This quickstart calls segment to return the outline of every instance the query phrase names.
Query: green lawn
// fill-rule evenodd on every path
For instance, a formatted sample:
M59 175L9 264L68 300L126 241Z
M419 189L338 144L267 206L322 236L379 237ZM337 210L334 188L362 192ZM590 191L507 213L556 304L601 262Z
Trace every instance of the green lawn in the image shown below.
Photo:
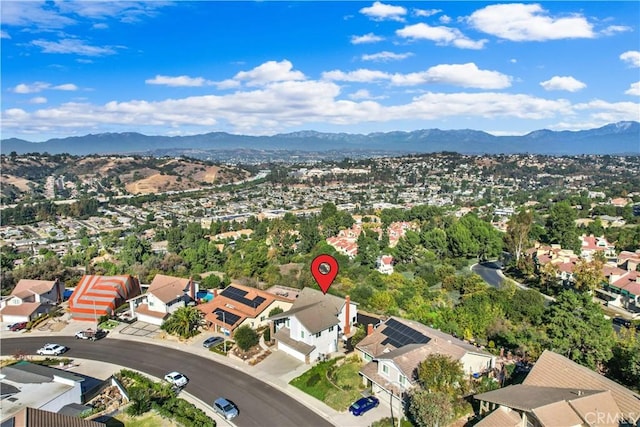
M345 411L351 403L361 397L361 392L364 388L361 377L359 376L358 372L363 363L357 358L349 358L340 366L336 366L339 359L333 359L329 361L319 363L299 377L292 380L290 384L298 388L308 394L322 401L331 407L339 411ZM327 376L332 379L330 382Z
M126 427L178 427L182 425L168 419L163 418L155 412L151 412L137 417L132 417L125 414L120 414L107 423L107 427L116 427L124 425Z

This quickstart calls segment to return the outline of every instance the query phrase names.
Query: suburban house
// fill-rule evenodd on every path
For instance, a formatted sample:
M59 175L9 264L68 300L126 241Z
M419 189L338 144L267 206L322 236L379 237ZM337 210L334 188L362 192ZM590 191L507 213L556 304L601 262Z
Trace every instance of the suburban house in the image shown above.
M538 426L542 427L571 426L605 426L640 425L640 395L586 367L582 366L559 354L545 350L522 383L473 396L480 402L480 414L485 416L476 426L484 427L495 426Z
M47 313L56 305L62 301L62 295L64 290L64 286L59 280L51 281L21 279L8 297L4 298L0 302L0 320L4 322L14 323L19 322L27 322L32 320L43 314Z
M69 299L69 308L73 319L77 320L96 321L100 316L107 315L113 315L115 309L131 298L140 294L141 292L139 281L131 275L112 276L85 275L81 279Z
M370 323L367 328L367 336L355 346L361 358L368 363L360 370L364 383L372 389L372 393L378 395L381 399L391 402L395 410L402 411L404 406L403 401L407 392L417 384L416 371L419 364L431 354L440 354L447 355L461 363L464 372L470 375L483 373L495 367L495 356L450 335L416 322L396 317L391 317L375 328Z
M106 427L105 423L93 421L77 417L29 407L24 408L2 422L0 427L51 427L55 426L76 427Z
M616 257L615 245L608 242L604 236L598 237L591 235L583 235L580 237L581 243L581 252L580 256L586 260L591 261L596 252L600 252L604 255L605 259L615 259Z
M204 315L205 321L208 327L227 334L232 334L238 327L246 325L252 328L257 328L268 325L267 319L269 312L276 308L286 311L292 306L293 300L285 296L272 293L235 283L231 283L223 291L214 290L214 296L212 301L196 306Z
M389 275L394 272L393 261L393 257L390 255L382 255L376 259L376 268L380 273Z
M269 318L271 322L271 335L276 342L277 349L282 351L308 364L314 361L326 358L330 354L339 350L339 339L350 337L355 328L353 328L357 318L357 304L351 301L349 296L342 298L328 294L324 294L318 290L307 287L302 290L289 310Z
M179 308L185 306L190 302L195 301L198 290L198 285L190 278L181 278L159 274L157 274L154 278L146 292L129 300L130 310L133 316L142 321L160 326L169 315Z
M26 407L54 412L58 412L68 404L82 404L82 387L83 377L61 370L24 361L0 369L0 383L2 390L2 423L15 416Z

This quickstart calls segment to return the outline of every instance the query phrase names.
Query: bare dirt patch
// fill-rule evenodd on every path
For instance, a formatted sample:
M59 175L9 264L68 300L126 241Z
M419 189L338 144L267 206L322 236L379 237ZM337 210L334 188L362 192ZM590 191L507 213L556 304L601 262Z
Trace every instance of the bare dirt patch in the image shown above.
M12 185L16 187L21 191L25 192L30 191L29 184L35 184L31 181L23 178L21 178L11 175L3 175L2 178L3 182L6 184Z

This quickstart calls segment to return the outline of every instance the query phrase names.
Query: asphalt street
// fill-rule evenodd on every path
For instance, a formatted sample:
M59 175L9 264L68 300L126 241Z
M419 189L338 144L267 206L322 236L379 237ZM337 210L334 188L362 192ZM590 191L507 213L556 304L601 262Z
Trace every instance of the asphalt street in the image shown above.
M482 277L483 280L491 286L496 288L499 286L503 279L498 273L499 269L500 268L496 262L484 262L475 265L472 267L472 271Z
M95 360L125 366L161 378L168 372L179 371L188 377L190 381L185 390L192 395L210 405L218 397L222 396L235 403L239 409L239 416L232 421L239 427L324 426L332 425L312 410L273 387L239 370L190 353L136 341L119 340L106 338L95 342L78 340L72 337L55 336L50 338L44 337L15 338L2 340L1 354L7 356L20 353L33 354L48 341L71 348L64 356Z

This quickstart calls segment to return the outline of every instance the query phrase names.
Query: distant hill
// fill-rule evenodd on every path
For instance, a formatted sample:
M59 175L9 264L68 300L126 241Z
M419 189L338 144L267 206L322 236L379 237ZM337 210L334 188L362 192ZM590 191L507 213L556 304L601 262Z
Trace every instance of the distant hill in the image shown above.
M14 138L1 140L1 154L8 154L13 151L19 154L34 152L55 154L66 153L76 155L142 153L157 150L239 150L243 149L320 151L339 150L385 151L399 153L425 153L447 151L469 154L504 154L519 153L569 155L592 154L640 154L640 122L627 121L607 125L599 128L579 131L564 131L538 130L522 136L494 136L478 130L448 130L432 129L404 132L400 131L368 134L328 133L305 131L269 136L258 136L236 135L220 132L188 136L149 136L133 132L92 134L76 137L58 138L38 143Z

